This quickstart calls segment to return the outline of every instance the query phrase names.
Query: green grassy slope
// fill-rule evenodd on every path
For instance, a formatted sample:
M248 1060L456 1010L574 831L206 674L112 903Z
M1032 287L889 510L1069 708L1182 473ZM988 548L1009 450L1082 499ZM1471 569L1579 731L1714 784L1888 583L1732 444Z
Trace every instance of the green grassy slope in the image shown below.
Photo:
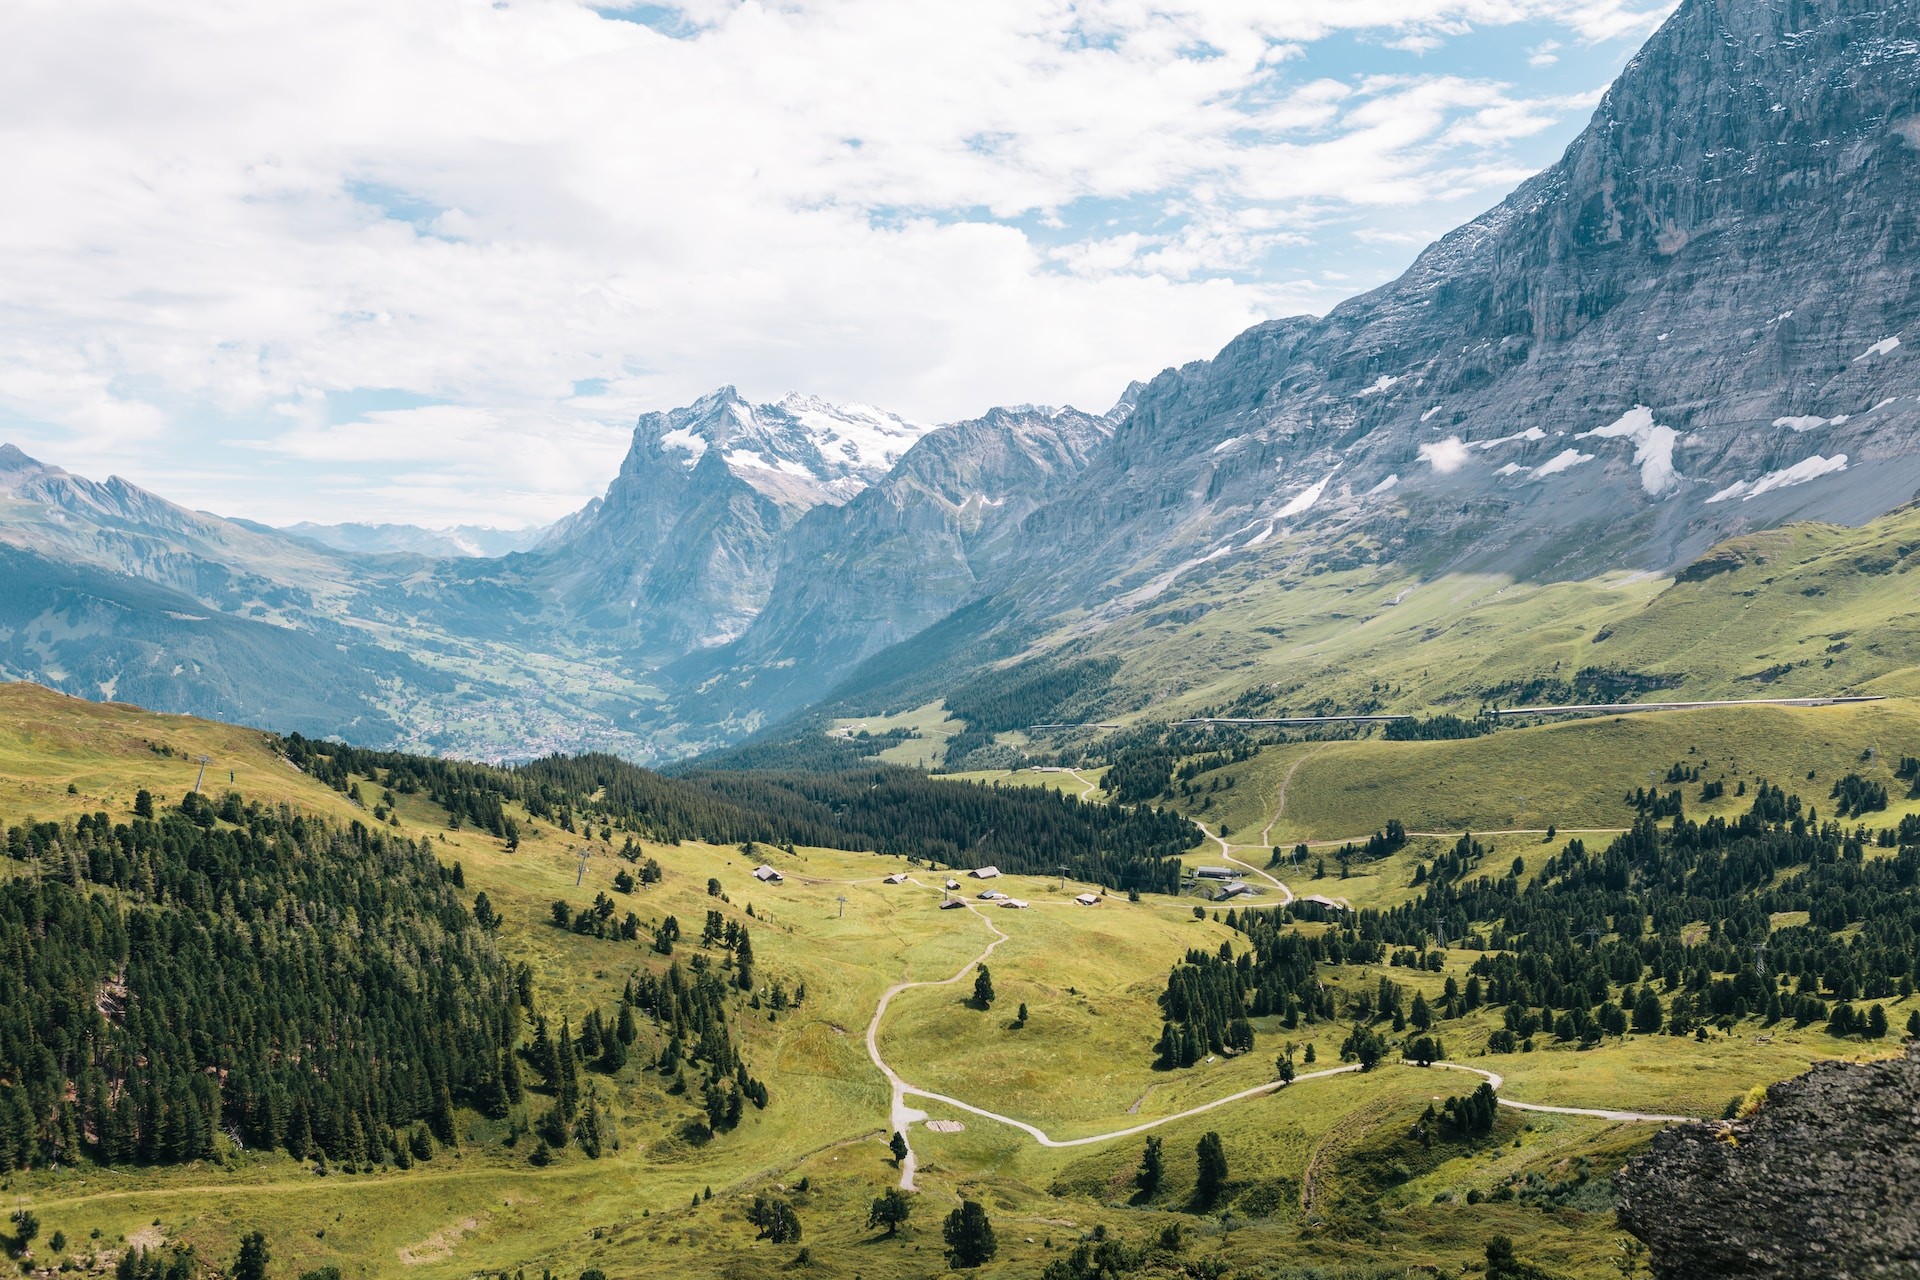
M1407 1142L1408 1123L1433 1096L1468 1092L1472 1079L1397 1066L1326 1079L1162 1127L1169 1183L1150 1205L1129 1204L1141 1138L1054 1150L984 1118L928 1103L930 1116L963 1122L959 1132L912 1131L923 1165L913 1221L891 1242L864 1229L867 1202L897 1178L885 1151L888 1092L861 1039L882 988L954 974L989 938L979 917L936 908L938 876L884 885L901 860L823 849L749 857L735 846L646 844L666 879L631 898L639 915L697 923L712 906L751 928L761 974L809 990L798 1010L745 1017L746 1056L774 1099L734 1132L703 1143L684 1129L693 1109L635 1061L615 1077L589 1076L618 1123L620 1146L595 1162L574 1149L543 1170L503 1142L503 1124L462 1114L463 1145L409 1171L325 1175L284 1156L230 1151L223 1162L173 1168L15 1172L0 1188L41 1215L36 1262L51 1261L47 1238L62 1230L74 1258L139 1242L186 1242L223 1264L244 1230L266 1232L280 1277L330 1263L349 1276L463 1277L498 1269L627 1277L792 1275L796 1249L758 1242L742 1214L756 1192L793 1200L816 1277L918 1278L943 1270L938 1220L963 1195L986 1203L1002 1243L990 1275L1033 1277L1096 1228L1138 1243L1179 1222L1195 1232L1182 1255L1241 1269L1292 1265L1400 1275L1409 1264L1462 1269L1496 1230L1513 1236L1523 1256L1568 1275L1607 1277L1614 1236L1605 1173L1650 1138L1648 1128L1568 1116L1504 1116L1495 1136L1431 1154ZM1334 1065L1342 1027L1258 1025L1255 1052L1169 1073L1150 1069L1166 971L1189 947L1211 951L1239 936L1183 899L1071 906L1075 884L1011 876L1002 885L1035 906L989 917L1011 937L991 958L999 999L990 1013L959 1004L960 987L909 991L897 1001L879 1037L885 1057L911 1081L1074 1137L1141 1123L1268 1080L1282 1040L1315 1045L1320 1066ZM366 816L345 797L288 767L255 731L67 699L28 686L0 686L0 826L103 809L123 821L139 786L176 802L207 753L210 781L345 821ZM1689 717L1518 731L1467 744L1342 744L1352 760L1314 758L1296 774L1277 835L1361 833L1452 769L1460 793L1436 814L1482 829L1506 820L1506 772L1632 774L1696 744L1712 758L1799 768L1792 734ZM539 1004L552 1016L608 1007L631 972L663 963L641 946L585 939L545 923L555 898L579 907L609 888L614 863L597 858L578 886L577 838L518 813L525 836L517 852L472 829L454 831L422 796L400 796L402 830L423 835L503 912L502 948L533 966ZM1627 1036L1585 1053L1555 1046L1497 1060L1516 1098L1576 1105L1634 1105L1708 1115L1755 1083L1789 1076L1819 1057L1868 1052L1861 1043L1747 1024L1707 1042ZM1820 725L1822 776L1865 736L1894 739L1912 719L1892 708L1803 714L1782 723ZM1209 1129L1225 1138L1234 1220L1179 1213L1193 1184L1195 1142ZM1452 950L1440 974L1365 965L1329 966L1324 980L1343 991L1367 990L1384 975L1432 997L1473 958ZM1264 786L1294 747L1244 761L1234 800L1252 803L1233 840L1256 859ZM1392 901L1409 861L1372 866L1337 890L1359 904ZM1486 1009L1443 1028L1452 1056L1472 1062L1499 1020ZM1596 781L1589 816L1600 826L1625 822ZM751 880L752 862L772 856L788 877L779 887ZM1352 792L1367 777L1400 779L1384 790ZM1008 1027L1018 1002L1030 1006L1025 1028ZM730 902L708 896L707 879L718 878ZM1534 1192L1469 1204L1517 1186Z
M1288 778L1285 810L1271 831L1274 845L1363 837L1396 817L1414 832L1496 831L1517 828L1623 828L1632 822L1626 792L1651 785L1682 790L1692 816L1730 815L1747 807L1737 787L1763 779L1796 788L1819 808L1834 780L1850 771L1887 783L1893 802L1886 820L1920 809L1893 775L1902 755L1920 755L1920 707L1904 698L1883 702L1820 708L1757 707L1614 716L1500 730L1486 737L1454 742L1390 742L1375 738L1341 742L1291 744L1264 749L1255 759L1222 770L1236 785L1214 794L1205 812L1192 799L1182 806L1209 823L1227 822L1237 839L1259 844L1282 779ZM1663 780L1673 764L1700 768L1700 783L1669 783ZM1727 794L1713 803L1700 803L1701 782L1724 779Z
M1665 679L1668 698L1684 699L1920 692L1920 609L1908 575L1920 550L1920 509L1909 507L1858 528L1801 523L1724 542L1676 577L1619 573L1572 581L1529 581L1491 575L1454 574L1427 581L1391 563L1331 567L1283 544L1191 571L1129 614L1098 626L1076 617L1029 648L1027 660L1055 653L1118 657L1122 662L1102 700L1103 713L1126 723L1151 723L1193 714L1312 714L1358 710L1472 713L1487 696L1513 706L1511 690L1533 679L1572 681L1578 671L1596 667ZM954 675L931 670L914 689L934 698ZM1041 735L1042 747L1077 738Z

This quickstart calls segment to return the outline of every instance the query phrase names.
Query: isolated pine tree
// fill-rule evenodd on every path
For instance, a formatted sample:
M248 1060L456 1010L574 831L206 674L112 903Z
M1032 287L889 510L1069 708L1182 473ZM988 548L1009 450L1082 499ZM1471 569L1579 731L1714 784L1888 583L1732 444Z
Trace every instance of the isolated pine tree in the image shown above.
M943 1231L949 1268L958 1269L978 1267L991 1260L997 1252L997 1241L984 1207L971 1200L963 1200L961 1207L952 1211L945 1220Z
M897 1234L898 1228L907 1221L911 1213L912 1201L908 1195L896 1188L889 1188L880 1196L871 1201L867 1228L884 1227L888 1237Z
M1209 1131L1199 1140L1196 1148L1197 1166L1195 1193L1195 1208L1203 1213L1212 1208L1225 1188L1228 1178L1228 1166L1222 1142L1217 1132Z
M1150 1200L1159 1192L1164 1176L1164 1162L1161 1139L1156 1137L1147 1139L1134 1181L1142 1200Z

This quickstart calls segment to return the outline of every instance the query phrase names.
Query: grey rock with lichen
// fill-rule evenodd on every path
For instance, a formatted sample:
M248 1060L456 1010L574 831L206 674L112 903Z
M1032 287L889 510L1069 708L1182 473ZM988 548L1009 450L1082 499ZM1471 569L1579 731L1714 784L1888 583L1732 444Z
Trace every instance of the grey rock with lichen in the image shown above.
M1620 1224L1648 1244L1653 1272L1661 1280L1710 1276L1760 1280L1920 1277L1920 1044L1910 1044L1901 1057L1868 1063L1823 1062L1801 1077L1772 1086L1763 1105L1746 1118L1726 1125L1684 1125L1658 1134L1650 1152L1630 1162L1615 1178Z

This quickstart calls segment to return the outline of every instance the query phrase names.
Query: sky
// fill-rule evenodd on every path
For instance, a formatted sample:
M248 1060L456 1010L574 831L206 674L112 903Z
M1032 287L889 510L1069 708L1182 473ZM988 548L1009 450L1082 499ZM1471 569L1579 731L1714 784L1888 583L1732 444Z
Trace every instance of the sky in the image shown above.
M0 25L0 440L95 479L117 473L186 505L273 523L368 521L520 527L551 521L606 488L639 412L681 405L723 384L765 401L792 390L877 405L924 424L966 419L1000 403L1109 407L1130 380L1212 354L1251 323L1328 307L1399 274L1423 246L1559 156L1626 60L1672 7L1666 0L697 0L626 7L541 0L8 0Z

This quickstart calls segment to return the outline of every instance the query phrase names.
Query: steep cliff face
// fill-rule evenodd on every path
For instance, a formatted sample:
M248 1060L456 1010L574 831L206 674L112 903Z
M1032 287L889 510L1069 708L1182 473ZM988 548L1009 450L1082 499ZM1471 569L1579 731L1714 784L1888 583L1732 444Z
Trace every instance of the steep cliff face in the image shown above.
M839 406L796 394L772 405L752 405L727 386L683 409L644 415L636 426L632 448L603 500L568 521L562 534L541 546L568 612L620 644L670 655L720 645L738 636L759 612L772 585L784 535L809 509L840 504L882 478L926 429L867 406Z
M1898 1058L1865 1064L1821 1063L1806 1075L1772 1087L1758 1112L1726 1127L1687 1124L1658 1134L1652 1149L1616 1175L1621 1224L1649 1245L1653 1273L1661 1280L1710 1276L1757 1280L1912 1276L1920 1272L1920 1043Z
M1098 417L1070 408L1025 407L993 410L979 419L938 429L909 451L889 475L842 506L815 508L788 535L766 607L739 641L715 655L713 668L731 676L717 696L729 704L750 704L757 723L823 695L839 677L872 653L915 635L975 597L1030 547L1020 532L1022 521L1082 473L1128 409L1125 399L1107 415Z
M1105 590L1124 594L1201 559L1358 532L1382 555L1429 568L1472 565L1532 577L1572 576L1607 567L1669 567L1728 533L1802 517L1860 523L1920 492L1920 209L1920 10L1879 1L1688 0L1622 74L1565 157L1488 213L1432 245L1403 277L1318 319L1286 319L1250 329L1212 361L1162 373L1076 490L1029 522L1034 539L1084 550L1068 567L1029 577L1023 589L1051 609Z

